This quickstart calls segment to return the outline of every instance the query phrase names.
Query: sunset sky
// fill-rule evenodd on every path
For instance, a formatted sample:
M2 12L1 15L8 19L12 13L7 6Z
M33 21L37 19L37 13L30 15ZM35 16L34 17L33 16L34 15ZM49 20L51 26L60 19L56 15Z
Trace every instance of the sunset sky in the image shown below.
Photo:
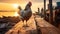
M24 10L24 8L29 1L33 2L32 3L32 9L35 10L39 7L40 8L44 7L43 6L43 0L0 0L0 10L13 10L17 8L14 8L13 4L15 4L20 5ZM56 2L56 1L60 1L58 0L53 0L54 6ZM48 0L46 0L47 2L48 5Z
M17 7L13 6L16 5L20 5L22 8L23 10L25 8L26 4L30 1L32 2L32 7L31 7L33 12L38 10L37 9L39 6L40 10L43 6L43 0L4 0L0 0L0 10L17 10ZM56 6L56 2L60 1L60 0L53 0L53 5ZM46 6L48 3L48 0L46 0L46 4L47 2Z

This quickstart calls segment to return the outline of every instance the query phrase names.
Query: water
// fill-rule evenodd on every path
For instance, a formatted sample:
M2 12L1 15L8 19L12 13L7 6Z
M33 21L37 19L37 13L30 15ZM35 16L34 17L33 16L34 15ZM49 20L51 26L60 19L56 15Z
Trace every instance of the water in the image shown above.
M14 16L15 12L0 12L0 16Z

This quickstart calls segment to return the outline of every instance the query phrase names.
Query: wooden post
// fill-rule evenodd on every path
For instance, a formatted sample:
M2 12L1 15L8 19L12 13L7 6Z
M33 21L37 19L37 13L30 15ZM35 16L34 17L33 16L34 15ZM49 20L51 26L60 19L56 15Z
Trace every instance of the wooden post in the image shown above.
M38 15L40 15L40 8L38 8Z
M53 11L52 4L52 0L49 0L49 9L50 7L49 11L50 9L49 17L49 21L52 25L53 23Z
M44 0L44 19L46 19L46 0Z

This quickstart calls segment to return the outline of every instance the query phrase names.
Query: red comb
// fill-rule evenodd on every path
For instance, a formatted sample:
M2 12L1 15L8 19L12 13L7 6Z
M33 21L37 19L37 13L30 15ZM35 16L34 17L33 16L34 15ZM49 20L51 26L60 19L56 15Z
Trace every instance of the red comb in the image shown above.
M32 3L30 2L27 4L32 5Z

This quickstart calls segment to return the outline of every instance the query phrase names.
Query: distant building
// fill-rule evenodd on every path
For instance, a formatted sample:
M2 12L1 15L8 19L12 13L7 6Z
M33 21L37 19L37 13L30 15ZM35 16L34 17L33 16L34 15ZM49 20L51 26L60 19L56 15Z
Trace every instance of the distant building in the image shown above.
M57 7L60 7L60 2L57 2Z

